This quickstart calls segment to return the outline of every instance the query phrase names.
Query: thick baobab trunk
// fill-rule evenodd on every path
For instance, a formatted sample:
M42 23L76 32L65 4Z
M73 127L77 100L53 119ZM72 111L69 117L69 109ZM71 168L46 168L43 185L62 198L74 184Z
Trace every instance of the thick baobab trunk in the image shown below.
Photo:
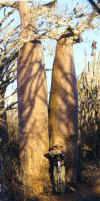
M18 62L18 74L17 78L18 84L18 99L19 121L20 141L20 145L21 150L20 154L21 164L21 178L24 185L24 189L28 194L31 191L32 194L43 192L44 188L47 187L49 177L48 176L48 161L44 156L48 150L49 143L48 134L48 116L47 93L47 89L46 80L43 63L42 62L42 49L40 41L32 41L34 42L29 42L24 45L20 52Z
M76 151L77 131L77 88L76 79L73 60L72 51L72 45L69 40L70 39L63 40L65 39L61 39L58 43L57 45L56 54L54 62L52 79L51 92L49 110L49 116L50 136L50 145L51 147L57 145L59 146L62 145L65 151L66 163L66 181L69 182L75 181L76 173L76 165L75 161L76 157Z

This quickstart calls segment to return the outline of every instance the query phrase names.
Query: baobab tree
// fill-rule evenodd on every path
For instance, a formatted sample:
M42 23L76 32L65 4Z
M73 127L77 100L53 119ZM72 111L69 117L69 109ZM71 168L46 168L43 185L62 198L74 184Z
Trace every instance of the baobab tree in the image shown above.
M49 111L49 118L50 146L56 146L57 144L58 147L62 146L64 151L65 151L65 155L66 161L65 160L67 170L66 171L66 177L67 183L76 182L76 169L77 169L76 165L77 151L76 147L77 141L77 122L78 124L77 117L78 113L77 111L78 107L77 100L77 87L75 71L72 53L73 40L69 38L64 38L60 39L57 45L56 54L54 62L53 72L52 79L52 83L50 100Z
M43 60L43 56L41 42L37 40L32 39L31 42L29 39L32 33L29 12L25 2L23 7L23 2L19 2L19 9L21 14L22 20L22 26L23 30L21 36L25 43L20 51L18 61L18 71L17 75L18 89L18 96L19 106L18 104L19 115L20 141L20 153L21 167L20 171L25 193L28 192L32 192L32 194L40 193L44 191L47 187L48 189L47 182L49 186L49 170L48 161L45 156L45 153L48 151L49 147L48 123L48 114L47 91L46 76L45 74Z

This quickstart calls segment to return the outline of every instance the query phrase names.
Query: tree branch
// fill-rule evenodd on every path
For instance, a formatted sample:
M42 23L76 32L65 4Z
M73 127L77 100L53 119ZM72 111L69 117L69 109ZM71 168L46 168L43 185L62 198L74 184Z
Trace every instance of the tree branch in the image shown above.
M5 108L5 111L12 110L12 109L16 109L18 107L13 107L18 104L18 101L16 101L12 103Z
M16 58L18 55L18 51L15 51L14 53L7 58L3 58L5 59L1 62L0 66L0 70L1 69L5 66L9 64L15 59L16 59Z
M97 2L97 5L94 0L88 0L88 1L96 11L100 14L100 9Z
M10 2L6 1L2 1L1 3L0 1L0 8L6 7L10 7L18 9L18 2L17 1L13 3L14 2L8 1Z

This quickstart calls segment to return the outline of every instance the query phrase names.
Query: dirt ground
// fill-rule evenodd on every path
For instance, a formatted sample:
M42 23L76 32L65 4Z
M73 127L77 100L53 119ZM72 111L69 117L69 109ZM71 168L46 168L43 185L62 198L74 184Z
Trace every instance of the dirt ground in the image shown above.
M47 193L44 195L42 194L37 197L31 198L32 199L28 199L22 200L24 199L19 199L17 194L13 197L14 196L9 197L9 191L7 187L8 186L4 186L4 188L0 183L0 201L100 201L100 166L97 165L92 163L89 163L82 171L82 179L80 183L78 183L73 189L73 186L69 186L69 187L66 193L62 194L59 194L55 195L52 193Z
M82 172L82 180L81 182L77 184L76 188L74 188L74 189L70 187L68 191L64 194L55 195L51 194L47 195L41 195L37 198L32 200L33 201L100 201L100 166L95 165L97 164L89 163L84 169Z
M66 193L63 195L54 195L56 196L52 195L45 196L41 195L40 197L36 198L36 201L100 201L100 194L97 193L93 191L92 187L85 184L78 184L77 190L75 192L71 192L71 191ZM35 201L35 199L33 200Z
M77 187L76 191L74 192L71 191L71 190L67 192L64 194L56 195L52 195L44 196L42 195L35 200L38 201L100 201L100 191L99 192L99 193L94 190L96 189L92 186L87 184L80 183L82 184L78 184ZM99 190L100 190L100 186L99 185Z

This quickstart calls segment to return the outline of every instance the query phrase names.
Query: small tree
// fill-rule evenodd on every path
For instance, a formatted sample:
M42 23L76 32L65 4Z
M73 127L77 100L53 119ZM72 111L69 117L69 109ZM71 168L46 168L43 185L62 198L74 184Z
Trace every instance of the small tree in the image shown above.
M85 155L89 152L93 159L97 159L95 158L99 156L98 152L99 132L99 127L98 123L100 118L99 108L100 106L99 101L100 97L99 92L100 79L99 65L99 61L100 57L96 58L95 55L91 55L93 56L93 61L90 63L88 63L88 68L86 65L86 72L83 72L80 78L79 83L79 125L79 130L81 134L81 148L85 154Z

